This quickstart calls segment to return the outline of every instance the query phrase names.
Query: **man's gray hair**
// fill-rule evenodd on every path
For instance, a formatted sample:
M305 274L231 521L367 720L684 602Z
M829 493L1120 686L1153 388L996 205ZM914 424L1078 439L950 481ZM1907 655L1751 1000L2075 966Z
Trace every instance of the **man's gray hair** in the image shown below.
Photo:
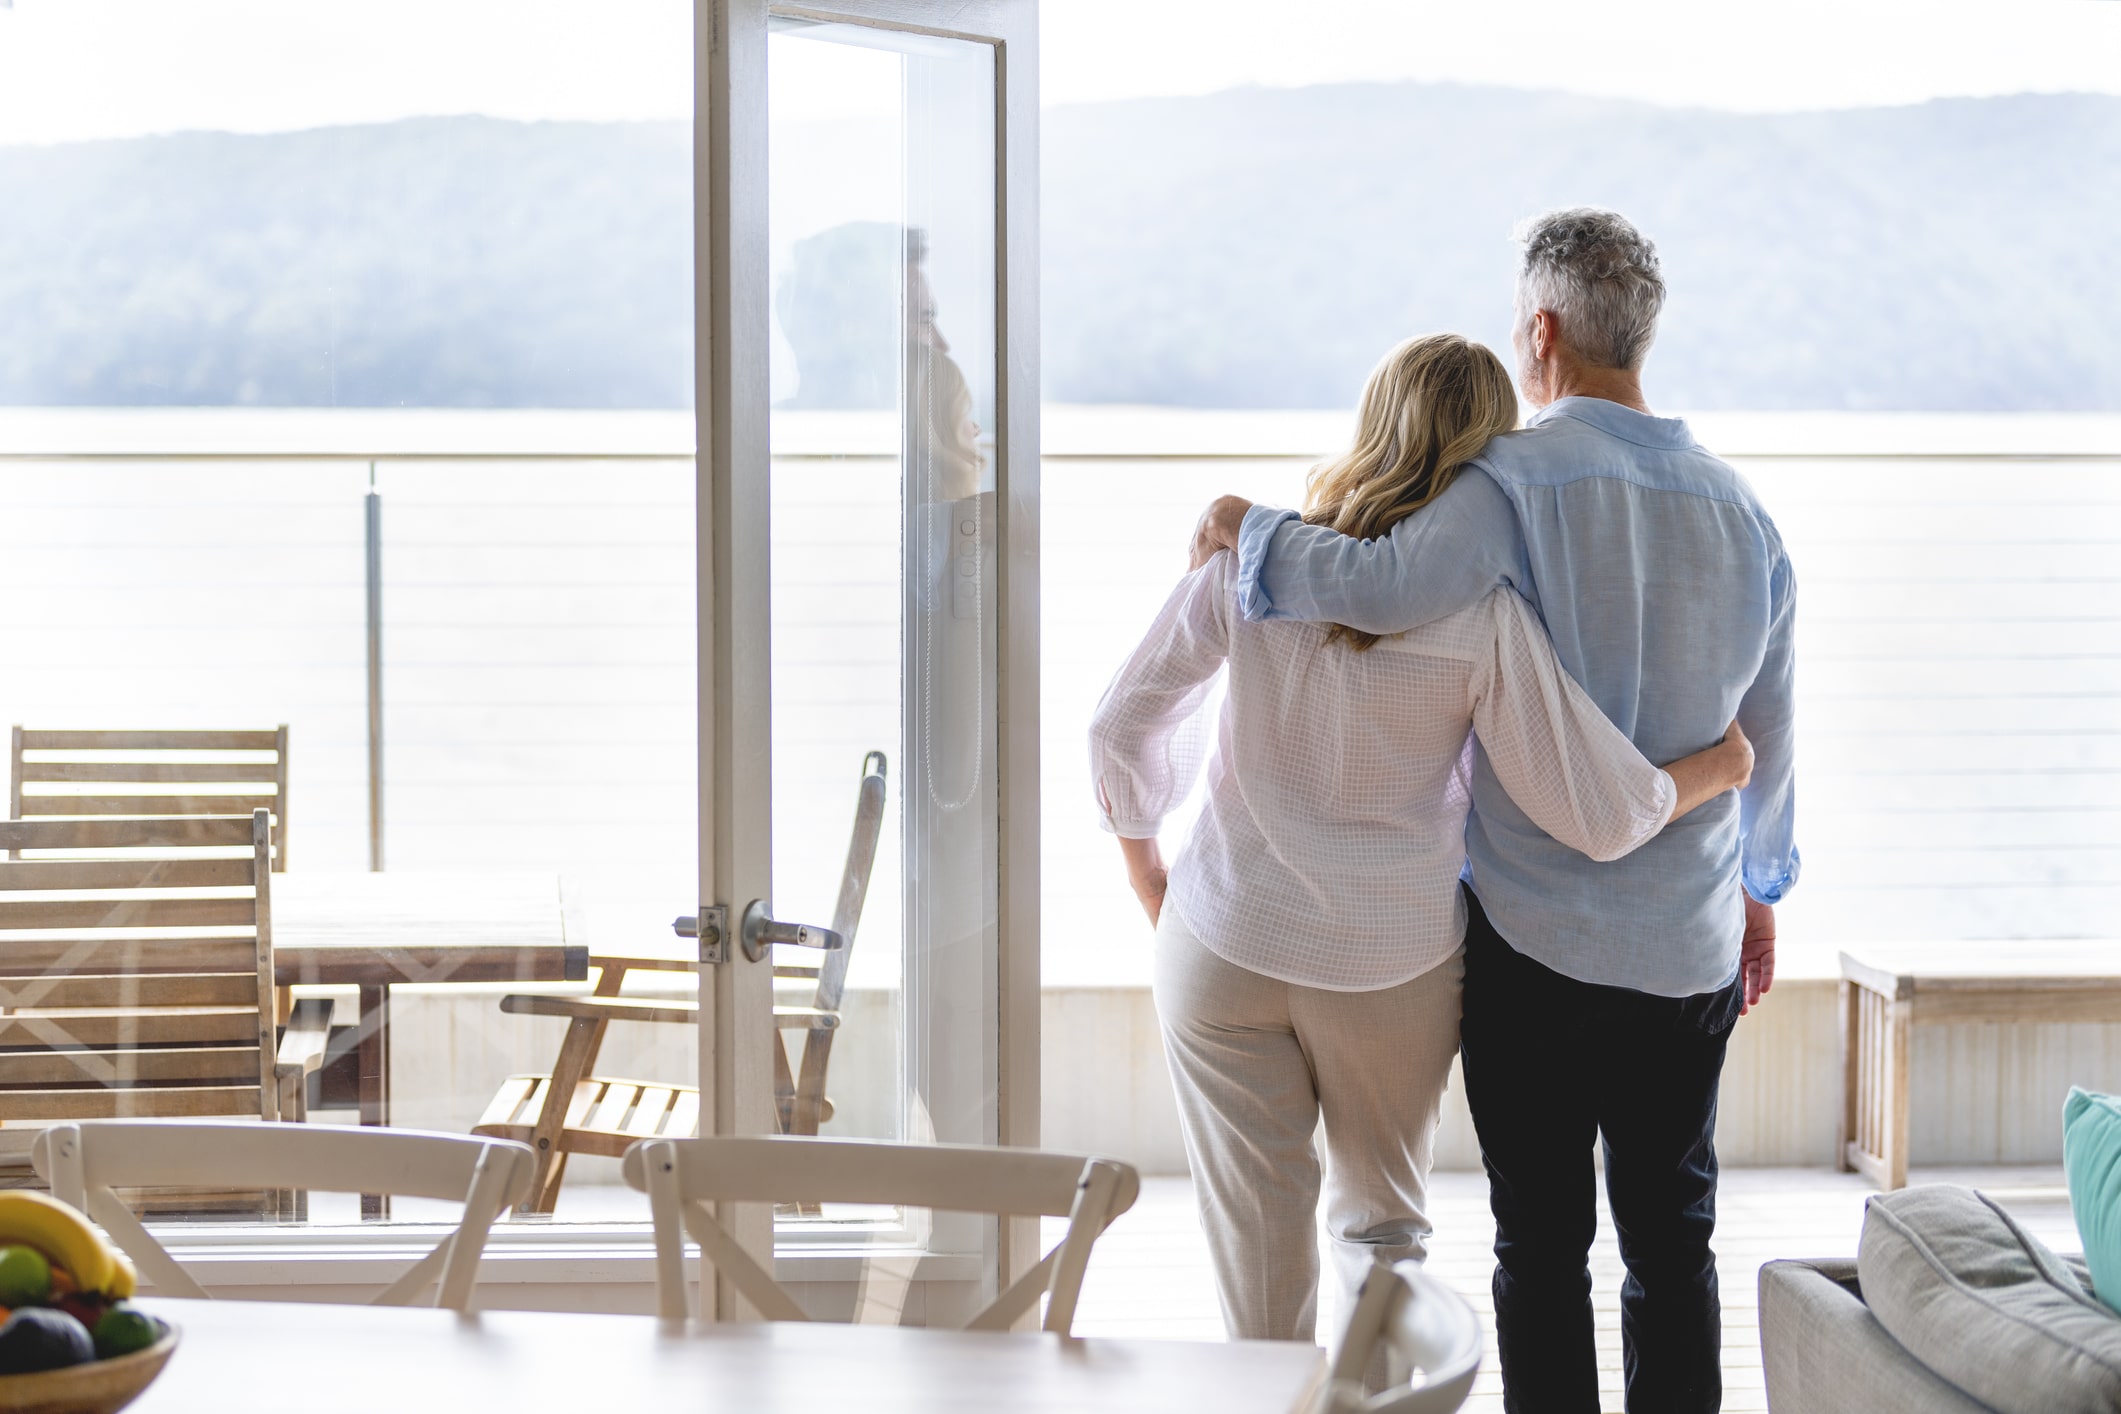
M1602 366L1639 372L1653 343L1666 292L1655 247L1626 218L1606 209L1579 207L1548 212L1520 223L1514 234L1523 251L1518 283L1525 316L1542 307L1557 315L1562 338L1585 359Z

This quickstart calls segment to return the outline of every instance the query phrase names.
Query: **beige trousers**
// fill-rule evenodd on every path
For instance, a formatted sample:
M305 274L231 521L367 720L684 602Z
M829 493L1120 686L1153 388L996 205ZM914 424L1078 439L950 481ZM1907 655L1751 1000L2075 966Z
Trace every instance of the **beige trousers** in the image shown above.
M1316 1341L1319 1272L1316 1228L1322 1170L1312 1137L1324 1119L1326 1221L1344 1291L1352 1293L1374 1259L1424 1258L1431 1227L1423 1209L1440 1104L1458 1044L1463 953L1400 986L1365 992L1329 991L1281 982L1225 961L1201 943L1167 904L1157 932L1155 994L1185 1142L1230 1337Z

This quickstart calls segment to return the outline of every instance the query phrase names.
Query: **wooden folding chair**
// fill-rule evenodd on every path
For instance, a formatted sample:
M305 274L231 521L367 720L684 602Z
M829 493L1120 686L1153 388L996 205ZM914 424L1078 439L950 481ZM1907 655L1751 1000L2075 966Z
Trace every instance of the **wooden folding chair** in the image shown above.
M240 817L42 819L0 822L0 948L0 1125L17 1134L4 1156L20 1165L36 1127L58 1121L116 1117L237 1115L266 1120L303 1120L307 1077L321 1065L331 1021L329 1000L306 1000L296 1007L278 1043L272 941L270 816L259 809ZM299 1194L167 1196L175 1206L256 1208L301 1215Z
M16 1135L0 1156L19 1165L38 1126L68 1120L112 1117L237 1115L269 1120L303 1120L307 1077L322 1064L332 1016L328 999L298 1003L276 1045L277 1001L273 983L270 815L259 808L241 817L42 819L0 822L0 981L0 1125ZM178 1206L257 1206L259 1196L201 1195ZM267 1212L300 1214L301 1197L289 1192L264 1198Z
M244 817L0 821L0 845L11 854L95 850L112 857L13 857L0 865L0 1124L104 1117L242 1115L271 1119L303 1119L303 1078L320 1063L329 1003L318 1003L289 1024L286 1052L277 1047L272 949L270 816L261 808Z
M622 1172L629 1185L648 1194L654 1227L659 1311L667 1319L689 1318L692 1306L683 1264L683 1240L689 1232L707 1258L767 1320L809 1320L785 1289L728 1233L707 1205L716 1203L875 1204L1004 1216L1067 1216L1070 1224L1061 1243L962 1327L978 1331L1006 1331L1046 1296L1043 1330L1068 1335L1092 1247L1109 1223L1131 1208L1140 1192L1135 1169L1115 1160L1010 1148L779 1136L645 1141L627 1151Z
M114 1191L122 1187L240 1187L310 1191L373 1192L464 1203L458 1226L370 1302L379 1305L408 1305L430 1285L436 1288L432 1305L466 1312L492 1221L528 1191L534 1166L530 1149L517 1143L399 1129L150 1121L96 1121L52 1126L37 1140L32 1160L57 1197L93 1218L132 1259L156 1295L202 1298L211 1295L167 1251Z
M565 1017L570 1023L551 1073L509 1076L472 1133L528 1142L539 1154L539 1174L523 1212L551 1213L557 1200L570 1153L617 1157L642 1139L690 1137L698 1127L699 1095L693 1086L598 1076L592 1072L609 1023L627 1021L698 1026L694 1001L619 997L625 977L632 971L697 972L693 960L650 956L594 955L589 962L600 974L590 997L508 994L500 1002L504 1013ZM832 1041L837 1032L847 966L874 864L884 808L887 761L880 751L865 756L856 812L832 927L846 945L825 953L819 964L775 964L776 978L815 979L809 1005L775 1006L776 1114L783 1132L813 1135L834 1110L824 1090ZM803 1036L798 1066L791 1067L783 1033Z
M776 1114L782 1134L817 1135L820 1125L832 1117L834 1107L825 1093L826 1072L838 1025L852 946L871 878L884 810L887 762L883 752L870 752L864 759L854 824L831 929L845 940L845 946L822 953L819 963L774 964L775 979L816 979L809 1006L776 1007L776 1042L773 1047L776 1084ZM796 1033L803 1037L798 1062L792 1070L786 1043Z
M9 814L13 820L52 816L246 816L260 807L273 813L274 870L287 868L289 729L285 724L271 730L52 730L12 727ZM224 759L239 753L254 759L235 761ZM173 783L186 787L180 793L167 792Z
M1464 1403L1479 1369L1483 1343L1479 1317L1464 1299L1409 1259L1395 1264L1378 1263L1367 1276L1336 1348L1313 1414L1449 1414ZM1379 1393L1365 1395L1365 1378L1383 1351L1387 1386Z

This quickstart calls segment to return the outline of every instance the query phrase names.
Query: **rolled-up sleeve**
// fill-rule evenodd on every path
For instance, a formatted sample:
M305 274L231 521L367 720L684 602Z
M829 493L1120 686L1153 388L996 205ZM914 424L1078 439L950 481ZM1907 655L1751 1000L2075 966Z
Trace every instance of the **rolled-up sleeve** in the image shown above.
M1286 619L1343 624L1377 634L1397 633L1432 622L1479 602L1491 589L1504 584L1532 596L1521 529L1508 499L1494 480L1476 466L1466 469L1432 504L1398 522L1388 535L1361 541L1325 526L1307 525L1289 511L1255 505L1246 515L1239 537L1238 606L1248 621Z
M1794 775L1794 630L1796 591L1793 569L1778 540L1774 546L1769 605L1769 631L1762 666L1740 703L1738 721L1756 753L1751 781L1740 795L1741 873L1746 892L1761 903L1778 904L1799 877L1801 860L1794 838L1795 800Z
M1560 842L1602 863L1626 855L1664 829L1677 803L1677 788L1670 775L1647 760L1559 663L1546 632L1524 600L1507 590L1491 594L1493 642L1484 662L1476 664L1469 685L1474 728L1501 785L1532 821Z
M1165 817L1185 799L1199 773L1207 734L1194 722L1228 653L1234 570L1231 555L1220 554L1178 583L1142 641L1116 674L1093 715L1090 732L1090 766L1103 828L1126 839L1155 838Z

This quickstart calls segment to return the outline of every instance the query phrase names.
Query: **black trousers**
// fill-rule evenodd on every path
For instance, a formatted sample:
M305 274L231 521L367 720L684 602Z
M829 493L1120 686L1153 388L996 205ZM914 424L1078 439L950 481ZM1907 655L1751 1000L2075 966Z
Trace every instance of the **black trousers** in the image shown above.
M1628 1414L1691 1414L1720 1408L1720 1304L1712 1241L1718 1168L1712 1139L1720 1073L1743 993L1737 981L1717 992L1676 999L1575 981L1511 949L1469 891L1461 1049L1467 1094L1489 1180L1497 1234L1493 1293L1506 1408L1512 1414L1595 1414L1600 1409L1587 1255L1597 1223L1592 1142L1603 1138L1607 1192L1627 1273L1620 1293Z

